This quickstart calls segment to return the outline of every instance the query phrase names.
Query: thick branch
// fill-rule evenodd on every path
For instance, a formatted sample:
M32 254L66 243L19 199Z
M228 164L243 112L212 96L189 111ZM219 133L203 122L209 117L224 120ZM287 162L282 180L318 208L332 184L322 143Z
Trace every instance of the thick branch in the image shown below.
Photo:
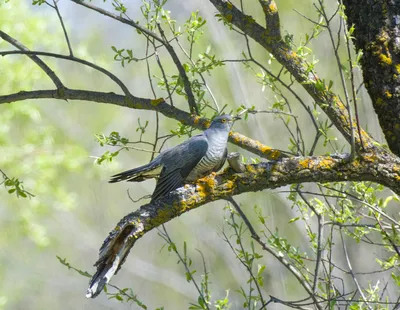
M365 86L371 97L375 111L378 116L380 124L390 148L395 154L400 155L400 25L399 21L400 11L400 2L396 1L376 0L362 0L354 1L344 0L346 14L348 17L348 27L355 26L355 30L353 34L353 41L357 50L362 50L363 54L361 61Z
M12 94L0 96L0 104L32 99L52 99L75 100L80 100L103 103L107 103L134 109L149 110L159 112L169 118L177 120L184 124L200 129L206 129L211 122L207 119L198 117L176 108L168 104L161 98L154 100L132 96L123 96L110 92L108 93L82 90L77 90L65 88L62 93L56 90L22 91ZM263 158L275 160L286 156L282 151L272 148L236 132L230 132L229 141L234 144Z
M90 283L87 297L94 297L98 295L104 286L121 267L134 243L147 232L160 225L184 213L199 207L209 202L227 198L231 196L249 192L253 192L295 183L312 182L355 181L371 181L380 183L389 187L396 193L400 195L400 160L396 157L389 153L367 153L360 159L356 159L350 162L348 154L340 155L313 157L300 157L286 158L274 163L263 163L252 165L246 165L244 173L236 173L230 168L215 176L211 175L197 181L196 186L189 186L178 189L169 195L153 203L145 205L123 218L110 234L101 247L97 264L97 272Z
M232 3L225 0L210 0L227 22L231 23L257 42L276 58L293 76L304 88L320 107L327 115L336 127L343 135L347 141L351 142L351 138L352 130L356 130L354 121L350 123L347 108L336 94L329 90L327 85L317 75L304 60L295 53L282 37L277 37L279 30L267 29L256 22L252 16L246 15L234 6ZM267 2L274 5L263 10L267 19L270 14L277 22L277 9L274 1L260 1L265 4ZM361 134L365 148L374 148L374 142L365 131L361 129ZM361 149L360 136L355 132L357 148ZM272 23L266 22L270 28ZM276 26L280 24L275 22Z

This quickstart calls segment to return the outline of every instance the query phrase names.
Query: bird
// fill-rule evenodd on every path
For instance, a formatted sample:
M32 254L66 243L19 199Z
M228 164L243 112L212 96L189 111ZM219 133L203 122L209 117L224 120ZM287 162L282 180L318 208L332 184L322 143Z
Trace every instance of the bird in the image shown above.
M172 191L182 186L186 183L192 183L199 179L219 170L223 167L227 157L227 143L230 130L235 120L240 119L237 115L234 117L228 114L224 114L214 118L208 129L200 134L193 136L189 139L178 145L162 152L153 160L145 165L122 172L111 177L109 183L114 183L122 181L135 182L140 182L152 178L157 178L156 186L151 198L151 203L168 194Z

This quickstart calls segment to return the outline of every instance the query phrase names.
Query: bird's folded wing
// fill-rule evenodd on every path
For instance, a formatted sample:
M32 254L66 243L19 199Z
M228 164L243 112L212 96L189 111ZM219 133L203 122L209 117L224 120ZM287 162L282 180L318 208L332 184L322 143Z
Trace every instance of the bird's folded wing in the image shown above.
M205 136L201 134L193 137L187 141L170 150L164 157L164 167L161 173L154 192L152 196L152 201L164 196L176 189L184 185L184 181L189 174L193 169L196 166L206 153L208 148L208 143Z

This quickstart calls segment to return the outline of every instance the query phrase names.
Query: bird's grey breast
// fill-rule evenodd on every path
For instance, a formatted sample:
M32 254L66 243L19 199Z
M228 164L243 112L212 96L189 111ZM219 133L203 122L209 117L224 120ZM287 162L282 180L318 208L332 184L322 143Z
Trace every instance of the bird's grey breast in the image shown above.
M223 132L219 131L213 131L209 132L204 132L207 138L208 144L208 148L205 154L198 163L189 174L186 180L190 182L195 181L200 178L205 176L216 170L216 168L221 166L225 160L226 149L227 145L228 133Z

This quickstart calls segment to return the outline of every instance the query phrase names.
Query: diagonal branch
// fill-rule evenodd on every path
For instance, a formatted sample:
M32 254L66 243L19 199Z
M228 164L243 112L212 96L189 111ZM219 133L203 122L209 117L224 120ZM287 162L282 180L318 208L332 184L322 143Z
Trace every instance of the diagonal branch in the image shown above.
M116 20L129 25L142 32L148 36L161 43L166 48L174 63L178 70L179 74L182 79L184 86L185 91L188 98L188 102L191 113L195 114L199 114L199 113L192 90L189 79L183 66L180 61L178 56L173 48L166 38L160 26L159 28L161 37L155 33L143 27L131 20L124 18L100 8L88 3L86 3L81 0L70 0L73 2L95 11Z
M38 65L49 77L53 82L57 88L59 90L60 90L64 89L64 85L54 72L51 68L38 57L34 54L30 55L27 56ZM17 48L22 52L29 52L29 49L12 37L0 30L0 37L11 44Z
M63 30L63 31L66 41L69 51L70 56L74 56L73 53L73 52L68 35L67 31L64 24L63 19L60 12L57 4L58 0L53 0L53 6L56 11L57 14L61 25Z
M53 53L48 52L34 51L0 51L0 56L14 55L19 54L28 55L28 57L32 57L36 55L46 56L56 58L68 60L82 64L92 68L106 75L118 85L122 90L127 97L132 96L128 89L122 81L116 76L107 70L90 62L83 59L78 58L74 56L70 56Z
M235 26L262 46L278 60L293 76L299 84L303 87L330 119L338 130L340 131L347 141L351 142L351 137L356 121L350 122L348 111L345 105L336 94L329 90L329 87L324 82L303 59L296 54L282 37L276 37L278 32L271 29L266 29L256 22L252 16L246 15L234 6L232 3L225 0L209 0L216 8L223 17L225 21ZM373 139L363 130L361 130L361 137L366 148L374 148ZM360 136L355 132L355 140L357 149L361 149ZM271 12L277 10L275 2L271 1L261 1L264 2L269 2L274 4L274 8ZM271 27L271 23L266 24ZM265 17L268 18L268 13Z
M159 36L155 33L133 21L122 17L107 11L103 9L81 0L70 0L73 2L79 5L83 6L99 13L106 16L119 21L120 22L131 26L140 31L144 33L148 36L154 39L160 43L164 44L164 40Z
M80 100L112 104L123 107L135 109L148 110L159 112L166 117L177 120L184 124L200 129L205 129L210 125L210 120L196 116L190 114L166 103L163 98L153 100L145 98L136 97L132 95L128 96L119 95L111 92L106 93L93 91L71 89L65 88L62 93L55 90L22 91L8 95L0 96L0 104L32 99L47 99ZM236 132L231 132L229 138L230 142L238 146L263 158L275 160L283 157L287 157L286 152L276 149L270 147Z
M195 186L185 186L152 203L144 205L139 209L125 216L117 225L104 242L100 249L99 258L95 265L98 270L90 282L87 297L96 297L105 285L121 267L135 242L150 230L183 214L210 202L228 198L242 193L259 191L269 188L274 188L295 183L312 182L355 181L373 181L387 186L395 192L400 194L400 159L389 153L370 153L365 155L360 159L349 160L349 154L313 157L295 157L282 159L281 161L246 165L244 173L236 173L230 168L215 176L211 175L197 181Z

